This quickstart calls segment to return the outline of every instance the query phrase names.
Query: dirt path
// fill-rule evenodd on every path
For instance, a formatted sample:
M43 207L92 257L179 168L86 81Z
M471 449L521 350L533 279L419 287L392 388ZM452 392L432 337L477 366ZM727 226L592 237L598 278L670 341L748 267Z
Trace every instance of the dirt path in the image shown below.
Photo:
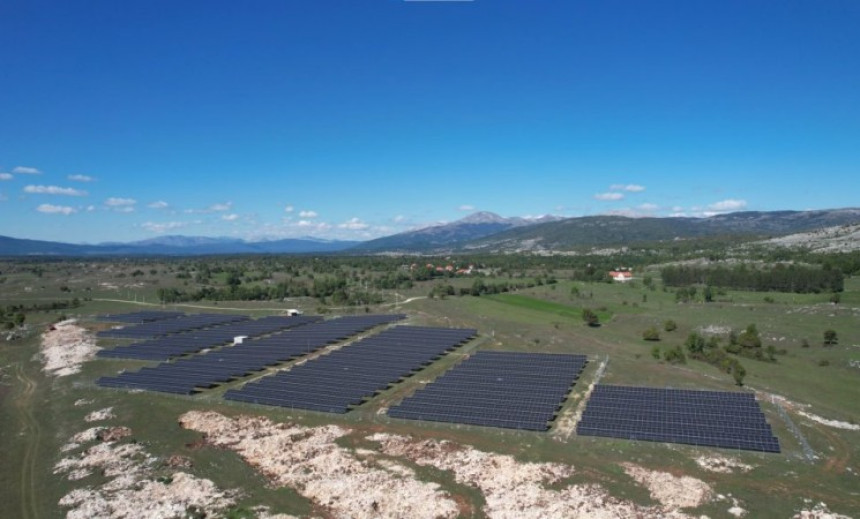
M37 498L37 463L41 432L41 427L33 412L33 397L37 386L36 382L27 375L24 363L20 363L15 366L15 375L20 384L21 391L14 399L14 405L18 410L23 428L23 436L24 446L20 477L21 507L21 519L32 519L38 517Z

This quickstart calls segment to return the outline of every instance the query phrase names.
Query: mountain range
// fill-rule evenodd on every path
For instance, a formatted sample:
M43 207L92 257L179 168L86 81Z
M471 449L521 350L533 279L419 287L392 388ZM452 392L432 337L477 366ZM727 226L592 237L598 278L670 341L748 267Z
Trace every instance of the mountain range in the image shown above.
M169 235L128 243L74 244L23 239L0 236L0 256L47 255L59 256L140 255L296 254L303 253L398 254L436 254L466 252L498 253L524 251L563 251L587 248L724 235L770 238L796 233L860 223L860 208L809 211L735 212L703 218L681 217L631 217L607 215L566 218L551 216L536 218L506 218L490 212L479 212L451 223L437 225L362 242L313 239L289 239L255 242L232 238L194 237Z

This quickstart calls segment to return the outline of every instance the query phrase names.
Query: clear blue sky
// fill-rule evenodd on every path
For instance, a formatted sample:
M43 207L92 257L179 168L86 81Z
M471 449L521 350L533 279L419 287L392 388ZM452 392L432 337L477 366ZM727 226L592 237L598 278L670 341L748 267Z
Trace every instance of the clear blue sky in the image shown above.
M172 234L266 238L308 236L363 239L462 217L477 209L508 216L620 214L702 215L725 211L826 208L860 206L860 1L761 1L514 1L428 2L387 0L167 1L75 1L5 0L0 6L0 235L76 242L125 241Z

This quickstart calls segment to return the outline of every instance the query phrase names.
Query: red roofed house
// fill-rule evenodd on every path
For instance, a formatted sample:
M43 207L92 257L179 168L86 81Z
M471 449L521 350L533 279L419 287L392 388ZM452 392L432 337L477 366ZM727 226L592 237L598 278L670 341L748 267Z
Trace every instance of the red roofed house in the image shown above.
M616 271L610 271L609 273L613 280L621 282L625 282L633 279L633 275L631 271L626 271L618 270Z

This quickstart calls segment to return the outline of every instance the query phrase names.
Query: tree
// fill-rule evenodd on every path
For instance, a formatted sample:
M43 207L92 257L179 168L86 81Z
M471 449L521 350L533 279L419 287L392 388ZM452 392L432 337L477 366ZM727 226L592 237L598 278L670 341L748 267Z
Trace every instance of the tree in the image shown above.
M660 339L659 333L656 327L652 326L643 331L642 335L644 340L649 341L659 341Z
M703 336L693 331L688 337L685 342L685 345L688 351L693 355L695 355L703 352L706 342Z
M733 378L738 386L743 386L743 381L745 377L746 373L745 369L739 362L735 361L733 364L731 369Z
M838 342L837 332L833 329L829 329L824 332L824 346L832 346L837 344Z
M592 327L596 327L600 326L599 319L597 315L592 309L584 308L582 312L582 319L588 326Z
M703 296L706 303L713 302L713 293L712 289L710 285L709 285L707 286L706 286L703 292Z
M750 324L743 332L739 334L737 340L739 345L746 349L760 348L762 344L760 337L755 324Z

